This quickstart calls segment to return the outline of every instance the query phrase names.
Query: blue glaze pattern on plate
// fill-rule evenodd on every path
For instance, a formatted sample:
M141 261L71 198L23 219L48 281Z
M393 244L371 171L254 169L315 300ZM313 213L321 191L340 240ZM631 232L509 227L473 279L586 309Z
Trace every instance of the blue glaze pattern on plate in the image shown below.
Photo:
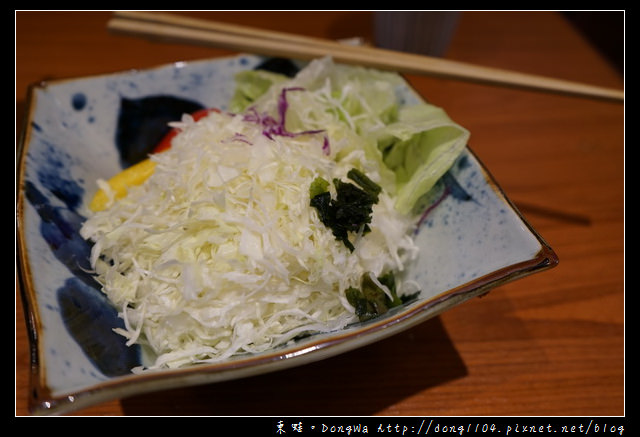
M555 266L557 259L553 251L517 212L469 148L424 199L416 241L422 249L416 262L406 271L406 277L419 283L422 291L419 298L376 319L352 325L341 332L303 337L275 350L254 355L238 356L222 363L140 375L127 372L144 358L137 346L127 347L123 338L111 330L122 323L86 269L91 246L80 238L77 230L89 212L86 206L97 189L97 179L107 179L145 155L165 122L157 123L154 117L135 127L130 114L122 115L123 102L170 102L159 114L163 118L177 107L215 107L225 111L234 91L233 76L240 71L263 65L275 68L290 68L293 75L298 64L280 61L263 64L266 59L250 55L167 65L143 71L131 71L70 80L55 81L31 87L28 122L20 150L18 212L18 238L20 278L37 378L33 380L29 403L35 414L62 414L106 400L153 390L215 382L273 371L320 360L393 335L505 282ZM401 101L410 103L422 100L408 85L397 89ZM129 130L124 143L122 129Z
M131 347L126 345L125 338L114 332L113 328L124 328L124 323L118 316L116 309L109 304L105 296L98 290L75 278L69 278L62 287L57 290L57 297L61 315L68 332L80 346L93 365L105 376L112 377L130 374L132 368L140 365L141 361L139 346L135 345Z
M169 95L153 95L133 99L124 97L121 98L116 133L116 145L120 155L120 159L122 167L128 167L143 160L152 152L154 148L170 130L168 123L172 121L180 120L183 114L190 114L205 108L201 103Z

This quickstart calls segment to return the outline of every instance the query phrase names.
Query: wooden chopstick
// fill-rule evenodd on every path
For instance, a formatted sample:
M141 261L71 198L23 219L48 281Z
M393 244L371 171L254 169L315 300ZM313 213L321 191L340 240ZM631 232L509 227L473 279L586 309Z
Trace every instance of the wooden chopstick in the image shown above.
M160 12L128 11L115 11L112 15L116 18L120 18L134 20L141 22L170 25L178 27L205 30L233 35L248 36L256 38L279 41L285 41L314 46L322 46L328 48L335 48L337 44L341 49L343 45L332 40L263 29L250 27L236 24L207 20L186 16ZM107 27L118 26L118 22L114 25L112 21ZM112 30L121 30L116 28Z
M365 46L353 46L326 39L304 36L200 19L172 14L156 12L118 11L108 23L108 29L115 32L170 41L203 45L250 53L304 60L330 56L337 62L411 74L417 74L503 86L507 86L587 97L624 101L624 91L547 77L481 66L439 58Z

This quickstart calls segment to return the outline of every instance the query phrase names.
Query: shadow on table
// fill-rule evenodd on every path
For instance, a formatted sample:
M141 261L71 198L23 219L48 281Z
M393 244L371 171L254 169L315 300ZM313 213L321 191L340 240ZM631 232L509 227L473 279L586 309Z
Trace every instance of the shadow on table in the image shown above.
M402 400L431 387L466 376L467 370L445 330L438 316L418 326L392 337L342 355L299 367L244 379L200 386L181 388L135 396L121 401L124 414L131 416L180 416L184 415L211 416L366 416L373 415Z

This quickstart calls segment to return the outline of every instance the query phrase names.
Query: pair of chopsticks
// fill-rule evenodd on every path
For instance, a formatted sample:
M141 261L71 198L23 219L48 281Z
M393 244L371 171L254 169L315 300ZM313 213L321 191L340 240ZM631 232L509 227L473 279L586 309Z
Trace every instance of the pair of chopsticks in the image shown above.
M409 74L417 74L503 86L507 86L587 97L624 101L624 91L529 74L487 67L427 56L365 46L354 46L326 39L298 35L200 19L161 12L117 11L106 25L110 31L130 35L160 39L166 41L196 44L269 56L306 60L327 56L331 56L337 62Z

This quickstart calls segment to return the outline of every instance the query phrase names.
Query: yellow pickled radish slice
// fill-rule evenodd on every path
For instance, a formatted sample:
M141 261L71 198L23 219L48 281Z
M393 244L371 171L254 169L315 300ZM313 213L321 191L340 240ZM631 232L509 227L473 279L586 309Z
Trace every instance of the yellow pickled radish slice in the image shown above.
M119 199L125 196L129 187L141 184L153 174L155 167L155 162L147 159L125 169L111 178L107 182L110 188L114 192L115 199ZM89 205L90 209L95 212L105 209L109 201L109 195L102 189L97 191Z

